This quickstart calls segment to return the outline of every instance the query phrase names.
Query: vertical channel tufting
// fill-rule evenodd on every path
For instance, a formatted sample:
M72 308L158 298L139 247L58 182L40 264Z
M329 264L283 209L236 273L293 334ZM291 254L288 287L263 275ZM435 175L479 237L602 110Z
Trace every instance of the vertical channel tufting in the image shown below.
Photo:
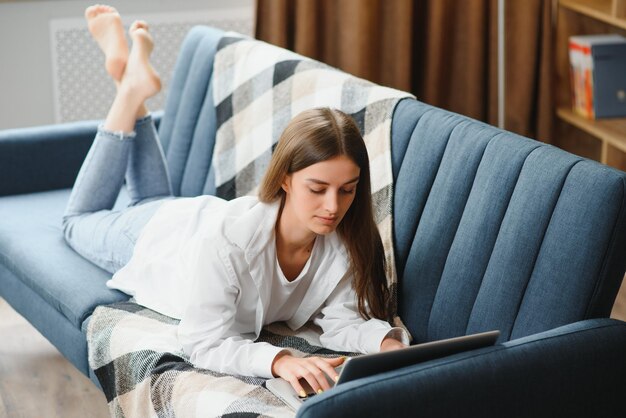
M173 75L168 88L164 114L161 122L159 126L159 136L166 154L168 151L174 126L179 110L184 87L190 68L190 63L196 51L198 44L207 33L207 30L215 33L215 30L204 27L193 27L185 38L182 44L176 63Z
M507 208L525 159L530 152L540 145L536 142L489 127L479 134L486 139L491 137L482 154L465 206L450 248L437 292L435 296L429 320L428 339L433 340L462 335L466 333L468 323ZM476 146L477 150L484 147L482 143Z
M428 312L418 312L428 300L428 282L424 280L420 270L424 267L419 254L419 243L416 239L416 233L438 172L439 172L447 144L453 130L463 118L432 108L422 115L411 137L395 187L394 198L394 213L395 235L398 252L395 257L399 260L406 260L405 265L398 265L399 285L399 298L398 311L408 329L417 341L419 328L426 322L418 320Z
M477 332L489 329L499 329L501 334L500 340L508 340L530 278L548 226L567 173L577 161L575 157L549 146L541 146L530 153L525 160L496 240L488 265L467 326L467 333Z
M431 181L415 194L423 208L417 227L400 285L400 295L399 312L417 342L428 340L428 328L429 316L450 246L471 186L475 172L485 146L490 138L481 134L487 125L471 122L458 117L451 117L450 113L433 111L423 116L418 126L422 129L430 125L431 131L421 131L421 135L427 138L425 144L435 140L439 147L445 144L445 151L434 172L432 159L439 159L442 153L434 154L426 148L419 151L417 161L411 161L417 168L409 181L417 183L422 175ZM431 165L421 164L419 158L425 159ZM476 138L470 141L464 140L465 137ZM403 168L410 161L405 158ZM421 124L425 118L429 124Z
M436 250L439 256L429 258L437 260L435 267L436 276L431 278L431 283L436 285L434 293L429 301L429 308L426 319L426 330L422 337L426 342L438 338L436 334L446 334L447 331L440 332L446 325L451 323L449 317L440 322L436 317L439 313L438 304L441 300L437 296L442 294L442 284L443 274L450 259L450 255L459 226L475 181L477 172L484 155L486 148L496 134L494 129L483 124L461 123L453 132L448 144L442 165L446 167L445 175L436 179L437 187L433 186L434 191L429 197L429 203L433 202L431 212L424 211L425 226L433 221L440 224L435 226L435 230L428 231L428 225L423 233L438 235L437 244L428 251ZM443 282L443 290L449 284ZM419 229L415 238L419 238ZM433 312L435 316L433 321Z
M537 260L546 241L546 234L554 216L557 205L563 192L563 189L568 176L572 169L580 160L579 160L567 168L566 174L560 183L560 190L554 201L546 226L543 231L543 235L538 243L536 256L534 257L531 272L526 283L526 285L520 295L521 296L518 309L512 325L510 338L514 340L513 333L513 329L515 328L521 309L524 304L524 300L527 296L527 292L536 270Z
M412 135L395 184L394 201L394 208L395 240L397 244L396 260L406 260L403 264L398 266L398 276L403 277L410 250L414 241L415 234L434 181L439 170L445 149L452 131L460 119L449 115L432 117L431 112L438 113L434 110L430 110L419 120ZM406 196L412 196L414 199L407 199Z
M429 129L422 126L423 115L427 114L433 107L414 101L418 106L408 104L412 101L404 100L399 103L392 124L392 169L398 171L394 176L394 201L393 205L394 245L396 263L398 278L402 277L410 247L426 199L407 199L406 196L418 196L431 188L434 180L434 173L438 169L444 149L445 144L430 140L429 136L423 133ZM403 134L400 129L393 129L397 123L413 117L417 118L414 128L409 132L403 133L410 137L405 141L398 141ZM397 153L402 150L401 160ZM433 158L433 153L437 154L439 158Z
M190 65L189 73L183 91L183 99L180 104L179 111L175 122L170 145L167 156L170 167L174 192L177 196L181 194L182 179L184 174L192 144L193 136L207 92L210 78L212 74L213 53L208 53L212 39L206 36L198 45Z
M541 239L538 243L536 255L533 260L532 269L525 286L520 295L519 307L512 325L510 338L514 340L513 334L513 330L517 321L521 309L524 304L524 299L526 298L527 292L536 270L537 260L546 241L546 234L553 218L556 210L557 205L563 193L563 189L568 176L575 165L581 161L579 160L568 167L565 175L560 183L560 190L554 201L545 229L543 231L543 235Z
M163 129L167 129L169 136L168 145L166 154L170 170L174 195L181 195L182 182L192 147L192 143L205 101L212 72L212 65L217 45L222 32L218 30L206 28L193 29L194 36L190 37L191 46L187 47L186 42L179 60L181 69L177 64L177 69L185 70L185 78L175 86L180 92L175 92L172 101L175 111ZM201 190L202 186L194 185L196 190ZM196 31L200 33L200 40L195 35ZM169 109L165 109L168 115ZM188 195L191 190L187 189Z
M192 135L192 139L187 160L182 177L180 192L181 196L196 196L204 193L206 183L212 160L210 157L212 155L215 143L216 127L216 113L212 95L213 91L212 83L210 80L195 128Z
M622 199L621 182L614 171L607 167L598 167L597 163L581 159L568 171L545 234L511 334L512 339L539 332L579 320L584 318L594 293L597 281L603 281L602 266L607 253L616 220L619 216L620 207L614 203ZM610 304L597 308L598 314L607 315L610 311Z
M393 112L391 128L391 137L392 171L394 184L396 183L409 142L418 122L421 117L431 107L413 99L405 98L398 102Z

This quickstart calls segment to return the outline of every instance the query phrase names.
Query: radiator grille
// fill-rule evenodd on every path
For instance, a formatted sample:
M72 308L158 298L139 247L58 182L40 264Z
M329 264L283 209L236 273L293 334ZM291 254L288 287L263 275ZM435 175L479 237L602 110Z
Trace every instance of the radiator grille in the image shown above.
M50 21L54 98L55 122L60 123L81 120L104 119L114 97L115 87L104 68L104 56L89 33L84 18L58 19ZM163 108L169 82L182 41L191 27L201 24L238 32L253 36L254 7L178 13L160 13L138 16L124 16L123 21L126 31L133 21L140 18L148 21L156 45L151 58L153 66L161 76L163 88L161 93L150 99L147 104L150 109L155 110Z

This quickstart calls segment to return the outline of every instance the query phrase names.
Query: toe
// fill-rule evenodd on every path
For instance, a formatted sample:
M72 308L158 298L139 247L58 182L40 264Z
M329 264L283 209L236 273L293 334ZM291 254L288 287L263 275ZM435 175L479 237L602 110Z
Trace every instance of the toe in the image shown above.
M98 5L94 5L86 8L85 13L85 17L88 19L90 19L96 16L97 12L97 9Z
M117 13L117 11L114 7L106 5L97 4L95 5L89 6L85 11L85 18L90 19L94 18L100 14L105 13Z
M142 20L135 20L131 25L129 29L129 33L133 34L132 33L139 29L143 29L147 31L148 29L148 23Z
M104 12L113 13L117 13L117 11L114 7L107 5L101 5L101 10Z
M146 30L150 29L149 28L149 26L147 22L143 20L139 20L137 21L138 27L145 29Z

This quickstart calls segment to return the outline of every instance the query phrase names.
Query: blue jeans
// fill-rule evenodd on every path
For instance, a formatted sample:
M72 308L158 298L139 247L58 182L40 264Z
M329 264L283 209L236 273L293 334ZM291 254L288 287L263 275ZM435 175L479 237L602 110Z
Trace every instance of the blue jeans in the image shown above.
M66 241L75 251L95 264L111 273L115 273L129 261L135 244L142 229L164 201L173 198L169 174L163 152L151 116L149 115L136 121L133 133L124 134L107 131L100 127L76 179L63 219L63 228ZM125 178L130 200L129 206L121 210L112 210Z

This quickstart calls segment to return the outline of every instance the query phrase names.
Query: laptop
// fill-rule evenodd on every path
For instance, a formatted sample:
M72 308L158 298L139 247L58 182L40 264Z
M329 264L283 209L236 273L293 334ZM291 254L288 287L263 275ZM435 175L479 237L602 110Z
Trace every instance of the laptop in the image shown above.
M479 333L414 345L404 349L358 356L347 358L342 365L336 369L339 375L336 383L327 376L328 381L331 386L339 385L357 379L393 370L426 361L447 356L461 352L494 345L500 334L499 330ZM293 409L297 411L302 404L317 395L303 378L300 382L308 396L300 397L295 391L289 382L281 378L273 378L266 381L266 387L279 398Z

